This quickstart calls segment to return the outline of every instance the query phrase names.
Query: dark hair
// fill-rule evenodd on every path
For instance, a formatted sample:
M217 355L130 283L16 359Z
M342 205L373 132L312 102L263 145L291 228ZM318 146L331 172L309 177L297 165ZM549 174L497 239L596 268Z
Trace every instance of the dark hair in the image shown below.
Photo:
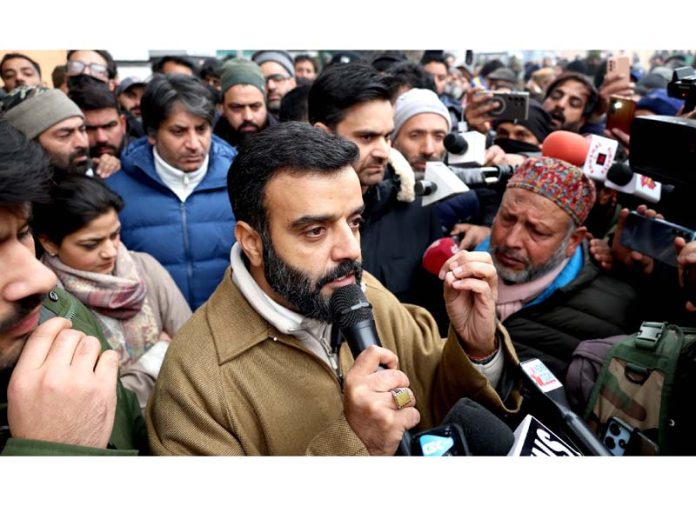
M66 81L66 76L67 68L66 63L62 65L56 65L51 74L52 82L54 88L60 88Z
M215 99L210 91L197 77L179 74L162 75L158 74L148 83L141 101L141 110L143 127L148 135L156 135L161 123L165 121L171 113L174 105L180 104L191 114L202 117L212 126L215 115Z
M305 61L310 62L312 65L314 69L315 73L318 72L318 69L316 61L308 54L298 54L294 59L294 63L295 65L300 62Z
M345 118L346 110L354 105L375 100L391 100L392 95L388 78L384 75L379 73L366 62L353 62L351 63L329 66L319 75L312 85L308 97L308 117L311 124L320 122L332 129Z
M425 66L429 63L434 62L443 64L449 71L449 65L446 59L445 53L441 50L426 50L423 54L420 61L421 65Z
M90 111L104 109L115 109L120 115L120 107L113 92L109 89L107 84L101 81L87 82L69 88L68 97L75 102L82 111Z
M212 57L204 60L199 70L198 75L202 80L206 80L209 77L213 77L220 78L222 69L222 62L218 58Z
M299 121L308 122L308 96L311 85L306 84L297 87L285 94L281 100L279 112L279 119L281 122L292 121Z
M40 66L36 61L29 57L23 54L19 53L6 53L0 62L0 73L4 65L8 60L21 58L29 61L36 70L40 78L41 76L41 70Z
M47 155L38 143L28 140L25 135L9 124L6 120L0 119L0 206L15 206L30 203L44 202L48 200L49 191L52 174Z
M554 89L568 81L574 81L579 82L585 86L589 94L587 103L583 111L583 117L588 117L593 113L599 102L599 95L593 83L588 76L575 72L564 72L551 83L547 89L544 99L548 98L550 96Z
M386 71L389 77L390 87L395 94L401 87L406 86L410 89L417 88L428 89L436 93L436 86L432 75L426 72L422 65L415 62L405 61L393 65Z
M185 56L181 55L165 55L156 60L152 63L151 68L153 73L163 73L164 65L168 62L172 62L184 66L188 67L192 72L195 76L197 73L196 64L189 58Z
M395 64L407 61L405 54L401 51L391 50L387 50L378 53L373 57L370 63L377 71L382 72L388 71L390 67L394 66Z
M122 198L99 179L78 174L63 174L56 178L56 183L50 190L50 202L43 204L38 204L34 207L32 227L37 236L42 234L47 236L51 242L60 245L65 237L83 228L95 219L112 210L120 212L124 206Z
M107 75L108 79L112 79L116 78L117 70L115 62L112 56L108 51L104 50L95 50L92 49L88 50L67 50L67 60L70 60L70 56L77 51L91 51L95 52L101 56L106 61Z
M499 68L504 67L504 65L502 61L498 59L492 59L494 60L487 61L481 68L479 75L484 78L485 78L491 73Z
M246 222L261 234L267 232L267 206L265 200L265 189L272 178L281 173L301 174L306 173L332 174L355 162L358 156L358 149L355 144L306 123L290 121L271 126L252 136L248 136L239 147L238 153L231 165L227 176L228 192L233 211L237 220Z

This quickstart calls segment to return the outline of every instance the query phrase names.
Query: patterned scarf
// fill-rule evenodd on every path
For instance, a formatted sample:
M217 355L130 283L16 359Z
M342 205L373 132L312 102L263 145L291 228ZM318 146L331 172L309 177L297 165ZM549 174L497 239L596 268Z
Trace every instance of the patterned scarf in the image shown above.
M121 358L120 363L122 367L132 365L158 340L160 332L153 310L146 297L147 289L144 278L127 249L121 243L118 253L113 274L101 274L74 269L61 262L57 256L43 255L42 262L54 271L63 287L94 312L111 347L119 353Z

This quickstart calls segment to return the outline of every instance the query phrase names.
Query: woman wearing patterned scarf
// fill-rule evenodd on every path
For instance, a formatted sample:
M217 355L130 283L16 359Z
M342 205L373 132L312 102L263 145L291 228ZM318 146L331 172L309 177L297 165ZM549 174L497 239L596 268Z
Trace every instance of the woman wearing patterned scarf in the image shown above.
M51 192L51 203L34 207L33 229L45 252L41 260L55 272L61 285L95 313L111 346L121 357L121 377L123 384L137 394L142 408L146 405L171 337L191 315L191 310L168 272L149 254L128 251L120 242L118 213L123 207L122 199L99 180L80 175L58 175L58 180Z

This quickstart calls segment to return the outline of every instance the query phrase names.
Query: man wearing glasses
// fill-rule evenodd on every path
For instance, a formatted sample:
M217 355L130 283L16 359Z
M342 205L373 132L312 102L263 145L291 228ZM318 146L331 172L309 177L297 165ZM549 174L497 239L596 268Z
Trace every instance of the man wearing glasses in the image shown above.
M258 51L252 55L252 60L260 66L262 72L266 82L267 98L267 106L270 113L277 119L281 101L284 95L296 87L296 83L294 75L294 63L292 58L286 51L272 50L266 50L262 51Z
M109 52L104 50L69 50L67 54L67 69L66 74L68 78L68 87L70 87L71 77L82 75L88 75L93 78L107 83L111 91L115 90L117 72L115 63Z

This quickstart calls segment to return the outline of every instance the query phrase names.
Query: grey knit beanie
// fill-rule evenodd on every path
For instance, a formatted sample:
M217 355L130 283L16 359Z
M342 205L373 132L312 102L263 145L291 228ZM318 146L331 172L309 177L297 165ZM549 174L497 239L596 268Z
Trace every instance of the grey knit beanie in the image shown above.
M400 129L406 121L417 114L426 113L432 113L440 115L447 121L447 131L451 130L451 120L450 115L446 107L432 90L424 89L414 88L399 96L396 101L394 112L394 130L392 134L392 139L396 138Z
M238 84L243 84L255 86L266 96L265 85L265 81L259 65L251 61L240 58L236 58L223 63L221 75L221 91L223 95L231 87Z
M260 65L268 61L272 61L284 67L290 77L294 77L294 63L292 58L286 51L268 50L258 51L252 55L252 60L259 65Z
M39 86L20 86L12 91L3 101L4 118L14 127L24 133L26 137L33 140L50 127L66 119L79 116L84 119L84 115L77 105L63 92L57 89L51 89Z

